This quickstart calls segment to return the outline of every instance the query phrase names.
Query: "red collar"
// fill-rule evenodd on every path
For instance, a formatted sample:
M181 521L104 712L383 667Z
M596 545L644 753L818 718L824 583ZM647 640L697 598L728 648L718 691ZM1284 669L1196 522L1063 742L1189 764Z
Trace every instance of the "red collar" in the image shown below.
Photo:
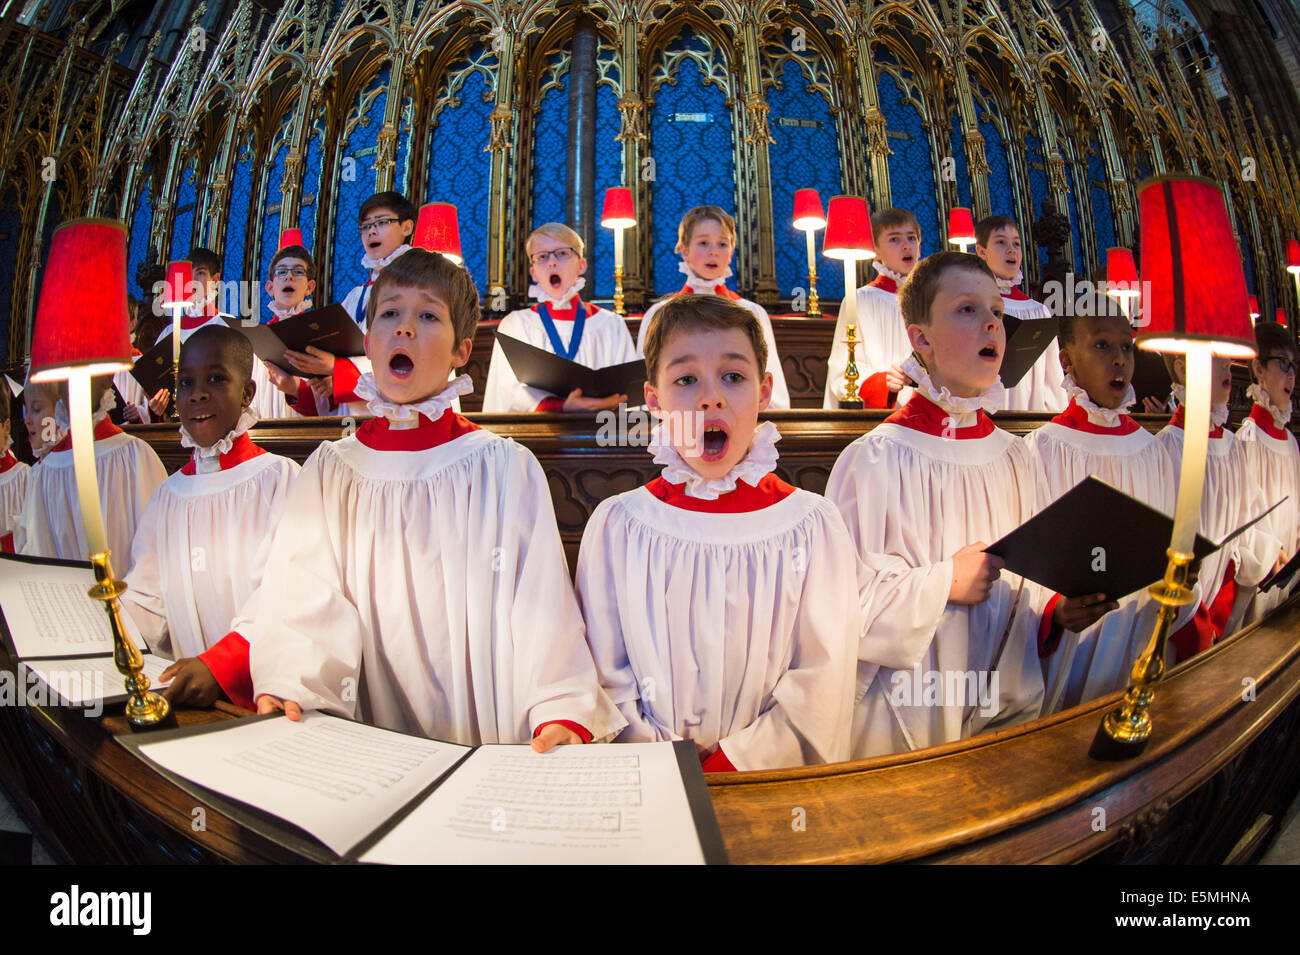
M265 449L253 443L246 431L234 441L229 452L219 454L219 460L220 470L227 470L265 453ZM196 474L196 465L192 454L190 459L181 469L181 473L192 476Z
M561 309L549 305L549 313L554 321L573 321L576 316L577 305L581 305L584 310L585 317L589 317L595 312L595 307L589 303L583 303L576 295L570 300L571 304ZM531 310L539 314L539 305L532 305Z
M646 488L657 498L672 506L691 511L717 513L738 513L756 511L774 505L788 496L796 489L771 472L762 478L756 488L741 480L734 490L721 495L714 500L704 500L689 496L685 492L686 484L671 484L661 476L646 484Z
M13 455L11 450L6 450L2 458L0 458L0 474L5 473L14 467L19 463L15 456Z
M93 439L97 442L117 434L124 433L109 418L105 417L96 426L93 433ZM51 453L72 449L72 434L70 430L51 450Z
M721 283L714 287L714 294L727 299L735 301L741 298L739 294L731 290ZM688 283L677 293L678 295L685 294L698 294Z
M1180 404L1177 408L1169 423L1174 427L1185 430L1185 405ZM1224 427L1221 425L1208 432L1211 439L1218 439L1223 437Z
M1022 291L1018 286L1015 286L1001 296L1012 301L1025 301L1030 300L1030 297Z
M897 283L893 279L881 274L876 277L873 281L869 283L869 287L876 288L891 293L897 293L898 289Z
M1108 427L1091 422L1086 411L1072 398L1066 410L1052 419L1052 422L1084 433L1118 436L1128 435L1138 430L1141 426L1129 415L1121 415L1120 423L1114 427Z
M207 323L211 319L218 316L218 312L215 306L211 301L205 304L203 313L198 316L192 316L185 314L181 315L180 327L183 331L187 331L196 329Z
M131 354L133 358L142 356L142 352L136 347L132 346L131 350Z
M1259 404L1253 404L1249 417L1265 434L1276 440L1286 440L1287 434L1285 428L1280 428L1276 426L1273 416L1269 411Z
M914 393L907 403L888 417L885 421L935 436L959 439L976 439L986 437L994 431L995 427L991 419L982 409L977 412L978 416L976 424L962 428L952 428L950 415L933 402L919 393Z
M367 421L358 428L355 435L363 445L373 450L386 451L424 451L449 442L473 431L480 430L478 426L459 415L447 410L435 421L430 421L425 415L420 415L418 428L392 429L386 418L376 417Z

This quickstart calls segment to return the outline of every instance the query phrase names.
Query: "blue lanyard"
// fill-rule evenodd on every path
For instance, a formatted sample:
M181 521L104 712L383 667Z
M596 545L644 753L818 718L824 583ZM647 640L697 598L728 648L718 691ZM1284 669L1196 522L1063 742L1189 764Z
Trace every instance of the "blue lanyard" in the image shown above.
M359 300L356 314L353 317L356 324L364 330L366 327L366 304L371 290L372 282L367 282L363 289L363 293Z
M577 300L575 307L575 314L573 331L567 350L563 345L548 306L545 302L539 303L539 314L555 354L573 361L580 343L584 328L586 313L581 300Z

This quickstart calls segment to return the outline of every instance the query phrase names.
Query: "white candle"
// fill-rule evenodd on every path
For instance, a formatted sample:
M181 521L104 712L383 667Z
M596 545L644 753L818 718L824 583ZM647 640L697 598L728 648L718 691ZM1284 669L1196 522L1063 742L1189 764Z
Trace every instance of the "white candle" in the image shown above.
M805 230L807 242L807 251L809 274L811 276L815 268L815 251L814 230Z
M172 352L174 366L178 366L181 342L181 318L184 306L173 306Z
M614 227L614 260L616 269L621 269L623 265L623 257L624 231L623 227Z
M107 551L108 545L101 507L95 464L91 401L91 382L88 369L73 369L69 382L69 414L71 425L74 470L89 556Z
M1194 540L1199 528L1206 460L1208 450L1210 415L1210 395L1213 351L1210 342L1188 342L1186 357L1186 398L1183 447L1176 514L1171 546L1177 553L1193 554Z

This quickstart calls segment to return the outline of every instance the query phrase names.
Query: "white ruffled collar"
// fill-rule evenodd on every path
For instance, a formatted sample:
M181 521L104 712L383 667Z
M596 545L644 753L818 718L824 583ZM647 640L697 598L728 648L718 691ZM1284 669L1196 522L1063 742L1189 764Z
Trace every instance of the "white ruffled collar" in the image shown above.
M1212 430L1221 427L1228 421L1230 413L1229 406L1226 402L1222 404L1212 404L1210 410L1210 426ZM1184 385L1175 382L1171 388L1171 396L1176 403L1175 407L1186 405L1186 390Z
M387 256L381 259L374 259L367 253L362 255L361 264L373 273L380 271L402 254L413 247L409 244L401 244L394 251Z
M116 399L113 389L109 388L102 395L97 408L92 415L92 428L96 426L107 417L109 413L116 405ZM71 430L70 416L66 405L63 399L59 398L56 402L54 412L54 418L57 428L65 434Z
M1006 295L1019 285L1023 279L1023 270L1017 272L1014 278L1010 280L1005 280L999 277L995 276L998 287L1002 295Z
M755 488L763 477L774 470L779 456L775 446L781 435L776 425L769 421L761 423L756 427L751 445L745 457L724 476L713 479L705 478L688 465L674 446L666 441L663 424L657 424L652 431L648 448L653 455L654 463L664 465L661 476L671 484L685 484L685 495L702 500L716 500L719 496L733 491L741 479Z
M307 297L296 306L286 309L282 309L272 300L268 306L269 310L276 316L278 320L283 320L311 309L312 305L310 297Z
M872 266L878 274L883 276L893 281L896 285L901 286L907 278L906 274L895 271L886 266L878 258L872 261Z
M431 422L437 421L459 396L467 395L473 391L473 383L470 375L462 375L451 381L445 389L437 394L416 403L402 404L391 402L380 393L371 371L360 376L353 390L356 396L366 402L368 410L377 417L384 417L393 428L400 429L418 427L418 415L423 415Z
M936 388L920 361L913 353L902 364L903 372L916 383L916 391L945 411L953 418L952 425L958 428L973 426L977 421L979 409L991 414L1003 409L1006 391L999 378L979 395L970 397L953 396L947 387Z
M1247 391L1247 395L1268 412L1272 417L1277 428L1286 428L1292 418L1292 404L1290 403L1283 407L1276 406L1266 391L1258 382L1251 384Z
M575 297L586 285L585 278L580 276L576 281L557 298L552 298L548 290L537 284L531 285L528 291L529 296L535 299L540 303L547 303L551 308L561 309L565 308L571 299Z
M709 280L699 276L683 261L679 263L679 271L686 276L686 284L694 292L701 294L717 294L716 289L718 285L725 285L727 279L733 276L733 272L729 264L716 280Z
M220 455L229 453L235 442L251 428L258 420L258 414L252 407L246 407L242 411L234 429L211 446L199 446L183 425L179 428L181 446L193 449L192 456L197 474L220 472Z
M1135 391L1131 383L1128 387L1121 405L1114 409L1101 406L1092 400L1086 391L1078 385L1069 374L1064 376L1063 385L1068 395L1081 408L1085 410L1090 423L1108 428L1115 428L1120 424L1122 418L1137 401Z

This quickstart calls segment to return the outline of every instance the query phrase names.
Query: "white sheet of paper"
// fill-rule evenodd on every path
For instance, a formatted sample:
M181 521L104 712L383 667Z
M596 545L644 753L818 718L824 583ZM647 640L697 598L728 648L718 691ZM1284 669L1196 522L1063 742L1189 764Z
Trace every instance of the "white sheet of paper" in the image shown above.
M525 745L489 745L479 748L431 795L360 859L364 862L392 864L703 864L704 858L671 742L585 746L565 745L540 755Z
M77 707L124 701L127 695L122 674L117 669L111 656L93 658L23 661L22 666L31 671L69 705ZM159 684L159 676L172 662L151 654L144 654L142 671L151 681L150 690L157 690L168 684Z
M141 746L139 752L162 767L227 796L259 808L304 829L342 856L464 755L468 747L409 736L310 711L297 724L285 718L237 723L229 729Z
M33 564L15 560L0 560L0 604L19 659L79 656L113 652L111 627L102 603L89 597L88 590L96 584L91 568ZM121 616L128 635L142 649L148 649L133 619L123 609Z

